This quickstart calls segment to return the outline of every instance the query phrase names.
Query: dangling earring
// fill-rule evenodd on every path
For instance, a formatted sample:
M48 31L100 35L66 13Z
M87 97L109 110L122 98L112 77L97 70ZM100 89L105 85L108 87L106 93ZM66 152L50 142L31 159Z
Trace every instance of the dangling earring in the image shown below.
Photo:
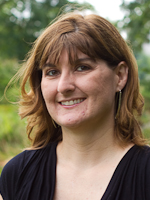
M53 119L51 118L53 124L56 129L57 127Z
M115 118L116 119L117 119L120 111L121 103L121 97L122 93L120 89L119 94L118 105L117 112Z

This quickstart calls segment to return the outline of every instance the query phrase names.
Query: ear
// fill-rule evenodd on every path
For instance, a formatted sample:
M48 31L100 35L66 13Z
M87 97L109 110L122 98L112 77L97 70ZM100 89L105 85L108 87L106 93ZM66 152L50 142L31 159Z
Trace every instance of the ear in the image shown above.
M116 92L117 92L123 89L125 86L127 82L128 76L128 67L126 63L127 62L121 61L115 69L115 70L117 77L117 83Z

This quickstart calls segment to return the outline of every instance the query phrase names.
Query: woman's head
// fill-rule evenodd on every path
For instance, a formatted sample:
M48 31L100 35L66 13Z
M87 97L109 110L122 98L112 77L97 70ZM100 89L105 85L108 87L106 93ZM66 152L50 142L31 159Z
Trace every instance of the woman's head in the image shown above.
M72 63L78 56L78 51L79 51L87 55L94 60L99 59L104 60L111 69L114 71L122 60L128 67L128 79L126 84L122 91L122 99L120 112L115 124L116 137L124 143L131 141L141 145L143 141L140 129L135 118L135 113L141 114L143 104L143 100L139 92L138 71L135 59L129 47L113 25L100 16L94 15L83 16L79 14L71 13L60 17L60 18L47 28L37 40L31 52L30 52L28 60L24 68L24 77L22 81L22 96L20 114L23 117L28 116L28 125L27 129L30 136L32 129L36 127L35 138L33 143L35 147L39 147L53 140L57 140L61 139L61 131L60 127L54 128L51 117L48 112L41 91L42 67L49 60L52 62L57 64L63 49L67 51L70 63ZM28 94L25 90L25 85L28 79L29 81L29 90ZM114 120L117 108L117 107L116 105L114 113ZM117 101L117 94L115 101Z

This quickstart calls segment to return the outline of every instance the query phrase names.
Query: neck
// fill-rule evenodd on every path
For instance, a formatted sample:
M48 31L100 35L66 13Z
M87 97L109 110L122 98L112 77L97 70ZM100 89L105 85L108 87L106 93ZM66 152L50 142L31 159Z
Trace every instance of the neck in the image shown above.
M62 128L63 136L63 140L58 146L58 154L61 154L60 158L65 159L66 163L67 161L71 163L75 166L81 166L79 167L85 166L87 167L93 165L95 166L97 164L108 157L112 156L113 153L117 151L118 147L115 136L114 131L114 124L112 123L108 123L107 121L106 126L103 122L100 128L100 126L87 126L83 128L84 127L72 128Z

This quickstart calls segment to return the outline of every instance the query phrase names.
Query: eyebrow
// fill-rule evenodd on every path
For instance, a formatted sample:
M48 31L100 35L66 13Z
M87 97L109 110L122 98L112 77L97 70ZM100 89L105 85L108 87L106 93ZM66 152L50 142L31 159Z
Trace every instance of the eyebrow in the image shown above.
M41 68L42 70L47 67L56 67L54 64L50 63L45 63Z
M90 61L95 62L94 58L89 58L91 57L87 58L80 58L74 61L75 64L86 61Z

